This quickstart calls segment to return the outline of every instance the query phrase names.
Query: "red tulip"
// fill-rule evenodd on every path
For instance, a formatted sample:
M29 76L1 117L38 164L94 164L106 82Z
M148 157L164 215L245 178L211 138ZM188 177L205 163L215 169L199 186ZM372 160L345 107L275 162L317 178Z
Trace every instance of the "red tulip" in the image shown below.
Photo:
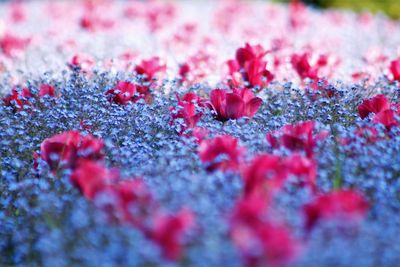
M55 97L56 95L54 87L48 84L42 84L39 89L39 96L42 97L46 96Z
M311 202L307 204L302 208L306 219L305 226L307 230L311 230L317 223L325 221L333 221L344 226L360 222L367 214L369 205L364 196L356 191L348 190L340 190L336 191L333 191L317 197Z
M244 260L246 266L250 267L259 266L270 266L277 267L286 266L292 262L298 254L300 246L298 241L294 239L289 228L283 224L275 221L271 221L268 215L268 203L262 196L249 196L239 201L234 208L231 219L230 235L234 243L238 248Z
M185 130L190 128L194 128L199 120L203 114L202 112L196 112L196 106L204 106L204 100L199 97L195 93L189 92L184 95L182 99L177 95L176 96L178 100L178 104L179 108L171 108L171 113L172 119L171 123L177 119L183 119L185 125L181 128L180 134L182 134Z
M250 88L257 87L263 87L267 85L274 77L272 73L266 69L266 62L262 59L267 53L262 46L258 45L252 46L247 43L244 48L239 48L236 53L236 60L228 60L227 63L229 69L229 73L232 79L230 82L233 87L237 87L241 85L241 81L240 77L247 82L246 87Z
M17 89L19 88L14 87L11 92L12 93L3 98L4 105L7 106L13 106L15 111L20 111L22 110L24 106L26 106L30 105L29 98L34 97L28 88Z
M400 58L397 59L392 61L391 61L389 69L392 75L394 81L400 81Z
M243 174L244 184L244 192L245 196L250 195L257 193L265 194L280 189L287 177L287 170L286 166L282 163L281 157L274 155L265 154L257 156L253 159L249 165L245 169Z
M307 121L292 125L289 124L282 127L278 132L272 133L267 134L267 140L274 149L280 146L283 146L290 150L295 151L305 151L307 157L312 157L314 148L316 145L317 141L324 139L328 133L324 131L314 135L313 133L314 125L314 121Z
M211 91L210 98L211 108L215 111L217 120L224 121L231 119L237 119L243 117L253 117L259 108L261 106L262 102L261 98L255 97L253 93L250 89L234 89L232 92L228 93L224 90L220 89L215 89Z
M103 151L103 142L99 139L95 138L91 135L83 136L77 131L68 131L51 137L44 140L41 145L41 158L46 161L52 170L56 170L59 167L74 167L78 159L99 160L103 159L104 156Z
M244 68L246 63L250 61L257 60L262 60L264 56L268 53L261 45L255 45L253 46L246 42L245 47L237 49L236 54L236 60L241 68Z
M153 220L153 224L149 232L150 239L151 239L159 245L162 250L164 255L167 259L175 261L179 260L182 256L183 251L184 247L184 238L187 233L195 226L195 220L194 215L191 210L187 209L182 209L176 214L156 214Z
M206 164L206 169L211 172L216 170L229 171L227 170L236 171L239 169L240 160L244 152L244 148L240 147L237 139L228 135L222 135L214 138L210 140L205 140L201 142L199 149L199 156L202 162Z
M136 91L136 87L134 84L127 81L118 81L116 87L111 89L106 92L106 95L110 101L111 101L118 104L125 105L129 102L133 101Z
M395 117L399 115L400 114L396 114L393 110L389 109L388 110L384 110L374 115L373 120L374 123L379 123L385 126L387 130L389 130L394 126L398 126L399 124L398 120Z
M93 200L99 192L103 192L109 187L112 182L118 178L118 173L109 170L105 167L101 163L90 160L80 160L78 163L76 168L72 174L70 178L71 182L76 186L87 199Z
M362 119L366 118L370 113L374 113L376 114L382 111L390 109L390 102L386 97L386 96L382 94L378 94L380 95L377 95L372 98L364 100L358 107L358 112L361 118Z
M248 61L245 65L243 74L244 80L248 82L248 87L251 88L258 86L259 87L264 87L268 84L273 80L274 76L271 72L266 69L266 62L262 61L258 59L253 59L255 60Z
M153 57L147 60L143 60L140 64L135 67L135 70L137 74L145 76L145 81L149 81L153 80L153 79L157 73L163 72L167 69L165 64L161 64L161 61L159 57Z
M122 180L110 186L109 191L117 200L115 206L110 208L113 212L121 215L123 221L141 229L144 229L146 225L144 224L148 223L148 219L158 207L158 203L154 199L150 191L142 179L136 178L134 179Z

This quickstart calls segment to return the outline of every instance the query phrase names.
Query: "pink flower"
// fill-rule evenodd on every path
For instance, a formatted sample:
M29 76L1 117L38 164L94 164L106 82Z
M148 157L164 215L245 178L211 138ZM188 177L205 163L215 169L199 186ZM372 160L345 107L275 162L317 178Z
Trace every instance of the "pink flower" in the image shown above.
M397 59L392 61L391 61L389 69L392 75L394 81L400 81L400 58Z
M175 261L179 260L182 256L183 251L185 242L185 236L195 225L195 220L194 215L192 211L188 209L182 209L176 214L164 214L160 213L156 214L153 218L153 224L149 232L150 239L159 245L164 255L167 259Z
M182 99L180 98L178 94L176 96L178 100L178 104L179 108L171 108L171 115L172 119L171 123L177 119L183 119L185 125L181 128L180 135L186 130L190 128L194 128L204 113L200 112L196 112L196 106L204 106L204 100L194 93L190 92L184 95Z
M239 170L240 160L244 152L244 148L240 147L237 139L228 135L222 135L214 138L210 140L205 140L201 142L199 149L199 156L201 160L206 166L207 171L211 172L216 170L229 171L227 170L235 171Z
M16 55L16 53L22 51L27 47L31 40L30 38L23 38L13 35L9 33L7 33L0 37L0 48L3 54L9 57L12 57Z
M256 157L251 161L249 165L245 168L243 173L244 185L244 195L247 196L249 195L270 193L280 189L287 177L287 169L279 156L267 154L263 154Z
M216 119L222 121L226 121L230 119L237 119L245 116L250 118L253 117L259 108L261 106L262 102L261 98L255 97L253 93L250 89L233 89L233 91L228 94L225 90L219 89L215 89L211 91L210 98L210 105L216 114Z
M312 121L307 121L292 125L290 124L284 126L278 131L274 133L267 133L267 140L273 148L278 148L279 146L283 146L290 150L295 151L305 151L307 156L308 157L312 157L314 148L316 145L317 141L324 139L328 134L325 130L319 133L314 135L313 132L315 123Z
M86 30L93 32L100 30L108 29L113 27L114 25L114 21L107 19L101 18L97 15L92 12L87 12L87 13L83 15L80 19L79 23L80 27Z
M268 53L261 45L255 45L253 46L246 42L245 47L237 49L236 54L236 60L238 64L241 68L244 68L246 64L247 63L254 60L262 60L264 56Z
M284 159L284 164L287 169L289 174L297 177L298 181L297 183L301 186L307 186L313 191L311 192L316 192L317 188L316 183L317 168L317 164L315 160L302 156L299 154L295 153Z
M179 66L179 75L181 79L182 82L186 81L190 72L191 69L189 64L188 63L184 63Z
M232 240L239 250L244 260L245 266L251 267L258 266L269 266L278 267L287 266L296 258L299 253L300 246L298 241L294 239L290 230L286 225L278 222L272 222L268 216L268 203L266 199L259 195L253 195L241 199L236 205L232 213L231 219L230 234Z
M382 111L390 109L390 102L386 97L386 96L382 94L378 94L380 95L377 95L372 98L364 100L358 107L358 112L361 118L362 119L366 118L370 113L374 113L376 114Z
M241 85L242 80L248 83L246 87L250 88L257 87L265 87L269 82L273 80L274 76L271 72L266 69L267 62L262 59L268 52L260 45L256 45L252 46L246 43L245 47L238 49L236 53L236 60L228 60L227 63L231 80L230 82L233 87L237 87Z
M374 115L373 120L374 123L379 123L385 126L387 130L390 130L392 127L400 125L399 124L395 117L399 115L392 110L391 109L385 110L384 110Z
M301 79L305 79L308 78L314 80L318 80L319 78L318 72L320 67L324 65L324 62L318 63L314 65L311 65L311 55L306 52L302 54L293 54L291 57L291 63L293 67Z
M114 196L117 200L114 207L108 207L116 215L121 214L123 222L128 223L143 230L145 228L150 216L158 209L159 204L155 201L153 196L143 180L139 178L133 178L135 179L122 180L116 183L112 184L108 190L108 192Z
M39 96L42 97L46 96L55 97L56 95L54 87L48 84L42 84L39 89Z
M142 60L140 64L135 67L135 70L137 74L145 76L145 81L152 81L156 74L159 73L164 72L166 69L166 65L161 63L161 61L159 57L153 57L147 60Z
M262 154L252 159L250 163L243 170L244 192L245 196L258 194L271 196L282 189L283 185L288 181L288 177L292 175L296 177L295 184L302 187L307 185L314 193L316 190L316 170L317 166L314 160L304 157L298 154L294 154L288 157L284 157L268 154Z
M75 54L72 58L70 62L70 66L73 68L78 68L84 71L88 71L90 68L94 66L95 62L95 61L91 56L84 54Z
M307 18L308 18L306 6L300 1L298 0L293 0L290 2L289 9L289 22L292 29L298 29L305 26L308 23Z
M41 145L41 158L49 164L51 170L55 170L60 167L74 167L78 159L99 160L104 159L103 148L104 146L102 141L90 135L82 136L78 131L68 131L51 137L44 140Z
M109 90L106 93L107 98L111 101L117 104L124 105L125 105L129 102L133 101L136 91L136 87L134 84L127 81L118 81L116 87Z
M71 182L76 186L87 199L93 200L99 192L102 192L108 188L112 182L118 178L118 173L109 170L100 163L95 161L89 160L79 160L76 168L70 177Z
M307 230L311 230L318 223L325 221L333 221L344 226L360 222L366 215L368 211L369 205L363 195L356 191L350 190L336 190L317 197L311 202L307 204L302 208L305 216L305 226Z
M257 86L260 87L264 87L270 83L273 80L274 76L271 72L266 69L266 62L262 61L258 59L254 59L245 63L244 71L242 75L243 75L245 82L246 80L249 84L248 88L252 88Z
M135 70L138 75L142 75L144 79L143 80L144 84L137 86L137 90L140 94L140 98L144 98L146 102L151 102L152 98L151 100L150 88L153 82L153 79L155 79L157 74L164 72L165 72L166 68L166 65L161 63L161 61L159 57L154 57L147 60L143 60L140 64L135 67Z
M3 102L5 106L13 106L15 111L20 111L22 110L24 106L26 106L30 105L29 98L34 97L28 88L17 89L19 88L15 87L14 87L11 92L12 93L3 98Z

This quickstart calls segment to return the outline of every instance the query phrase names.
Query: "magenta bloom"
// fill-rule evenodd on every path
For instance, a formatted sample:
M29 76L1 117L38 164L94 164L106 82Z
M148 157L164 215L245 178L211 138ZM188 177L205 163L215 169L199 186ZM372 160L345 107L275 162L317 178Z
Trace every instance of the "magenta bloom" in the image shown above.
M110 185L112 182L118 178L118 174L114 172L109 170L101 163L91 160L79 160L76 168L70 177L71 182L79 189L83 196L90 200L94 199L98 193L105 191Z
M317 223L325 221L333 221L344 226L360 222L366 215L368 211L369 205L363 195L356 191L350 190L336 190L317 197L311 202L307 204L302 208L306 219L305 226L307 230L311 230Z
M161 61L159 57L153 57L147 60L142 60L140 64L135 67L135 70L137 74L145 76L145 81L151 81L158 73L163 72L166 70L166 65L161 63Z
M107 98L111 101L117 104L124 105L134 100L135 93L137 92L136 87L134 84L127 81L118 81L116 87L109 90L106 93Z
M308 121L295 124L290 124L283 126L280 130L273 133L267 133L267 140L274 149L280 146L283 146L290 150L295 151L305 151L307 157L312 157L314 148L319 140L323 139L329 134L324 131L313 135L314 125L315 125L314 121Z
M41 97L48 96L52 97L56 97L56 95L55 88L52 86L48 84L42 84L39 89L39 96Z
M14 111L20 111L22 110L24 106L28 106L32 103L29 102L29 98L34 97L28 88L16 89L18 88L14 87L11 92L12 93L8 95L3 98L3 102L5 106L12 106L14 107Z
M74 167L78 159L99 160L104 159L103 149L104 145L102 141L90 135L82 136L78 131L68 131L51 137L44 140L41 145L41 158L46 161L52 170L55 170L60 167Z
M226 170L237 171L239 168L240 160L244 152L244 148L240 147L237 139L231 136L227 135L222 135L214 138L210 140L205 140L201 142L199 149L199 156L202 162L207 165L206 169L211 172L217 170L228 171Z
M391 61L389 69L393 77L393 80L398 81L400 81L400 58L397 59L392 61Z
M222 89L215 89L211 91L210 98L211 109L212 108L216 114L216 119L222 121L226 121L230 119L238 119L242 117L248 117L250 118L254 116L262 103L261 98L255 97L253 93L250 89L233 89L233 91L228 93L228 92Z
M185 130L190 128L194 128L204 113L200 112L196 112L196 106L204 106L204 100L193 92L189 92L184 95L181 100L178 94L176 96L178 100L178 104L179 108L171 108L171 112L172 122L178 119L183 119L185 124L182 128L180 134L182 134Z
M386 96L382 94L378 94L380 95L377 95L372 98L364 100L358 107L358 112L361 118L362 119L366 118L370 113L372 113L376 114L382 111L390 109L390 102L386 97Z
M284 224L279 222L270 220L268 212L270 209L268 200L259 195L251 195L240 200L236 204L231 216L230 231L231 238L239 250L244 261L244 266L250 267L257 266L271 266L276 267L287 266L299 255L300 244L293 236L290 229Z
M155 215L153 218L153 224L149 232L149 237L155 242L159 245L162 250L165 257L170 260L177 261L181 258L183 253L185 242L184 236L195 226L195 219L194 215L192 211L188 209L181 209L178 213L174 214L164 214L160 213Z

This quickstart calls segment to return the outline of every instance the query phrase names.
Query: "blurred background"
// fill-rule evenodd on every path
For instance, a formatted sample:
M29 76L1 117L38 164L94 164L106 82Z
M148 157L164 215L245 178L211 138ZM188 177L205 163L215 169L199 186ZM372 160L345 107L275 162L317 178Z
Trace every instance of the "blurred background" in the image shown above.
M400 19L400 0L300 0L304 3L311 5L315 7L324 8L343 8L350 9L354 10L358 12L365 11L369 11L374 13L379 12L385 13L385 14L394 19ZM290 0L277 0L280 2L290 2Z

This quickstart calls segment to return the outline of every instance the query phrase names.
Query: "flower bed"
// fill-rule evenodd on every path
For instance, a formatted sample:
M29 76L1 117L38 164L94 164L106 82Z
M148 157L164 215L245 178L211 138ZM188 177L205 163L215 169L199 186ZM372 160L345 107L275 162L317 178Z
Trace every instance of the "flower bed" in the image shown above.
M265 2L160 2L89 1L63 2L13 2L0 4L0 119L0 266L358 266L396 266L400 257L399 235L400 145L400 90L399 24L386 18L327 10L323 12L310 9L295 1L288 6Z

